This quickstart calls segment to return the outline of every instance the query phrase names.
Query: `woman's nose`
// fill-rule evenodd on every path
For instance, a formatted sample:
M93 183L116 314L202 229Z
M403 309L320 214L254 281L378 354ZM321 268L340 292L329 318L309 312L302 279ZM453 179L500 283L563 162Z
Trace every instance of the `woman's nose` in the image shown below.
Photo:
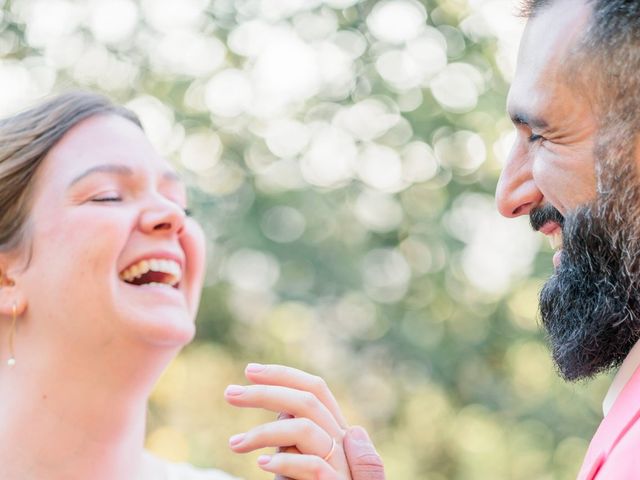
M532 162L516 144L509 155L505 166L500 176L496 191L496 202L498 210L505 217L512 218L527 214L542 202L543 196L534 179L532 169Z
M158 198L151 202L141 216L140 221L141 229L147 233L155 233L159 232L180 234L183 228L186 214L180 206L171 200L163 198Z

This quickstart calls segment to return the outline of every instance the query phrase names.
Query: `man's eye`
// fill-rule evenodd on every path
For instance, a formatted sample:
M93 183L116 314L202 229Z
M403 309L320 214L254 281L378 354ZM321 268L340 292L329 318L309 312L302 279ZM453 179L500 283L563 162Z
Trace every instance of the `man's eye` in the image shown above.
M528 138L529 143L533 143L542 139L544 138L541 135L535 134L532 133Z

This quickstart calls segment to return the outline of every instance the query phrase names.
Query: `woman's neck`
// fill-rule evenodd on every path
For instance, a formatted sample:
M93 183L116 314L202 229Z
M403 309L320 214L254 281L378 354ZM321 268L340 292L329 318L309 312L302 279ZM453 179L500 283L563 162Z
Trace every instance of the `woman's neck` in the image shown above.
M28 478L58 480L116 480L142 478L147 467L143 461L143 452L147 399L159 375L176 352L131 345L113 345L101 352L74 351L71 347L64 351L57 351L52 345L42 345L18 356L16 365L10 368L4 362L0 366L0 473L0 478L8 480Z

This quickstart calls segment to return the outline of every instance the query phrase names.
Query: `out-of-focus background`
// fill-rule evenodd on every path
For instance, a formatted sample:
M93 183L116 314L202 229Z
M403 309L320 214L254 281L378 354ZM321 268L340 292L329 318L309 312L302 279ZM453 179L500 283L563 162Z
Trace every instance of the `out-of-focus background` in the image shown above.
M53 92L79 87L104 93L140 114L151 142L178 167L192 185L192 208L208 234L208 275L199 316L199 336L171 365L154 392L150 408L148 448L169 459L222 468L248 479L270 479L255 467L256 455L238 456L227 450L227 437L274 417L267 413L235 410L224 403L222 393L227 383L241 383L247 361L286 363L319 374L329 382L350 421L367 427L386 463L389 479L574 479L588 440L599 421L606 378L587 385L564 385L556 376L536 319L537 292L552 270L550 250L529 228L526 219L504 220L495 212L493 191L514 133L503 111L523 23L512 0L86 0L0 0L0 115L6 116Z

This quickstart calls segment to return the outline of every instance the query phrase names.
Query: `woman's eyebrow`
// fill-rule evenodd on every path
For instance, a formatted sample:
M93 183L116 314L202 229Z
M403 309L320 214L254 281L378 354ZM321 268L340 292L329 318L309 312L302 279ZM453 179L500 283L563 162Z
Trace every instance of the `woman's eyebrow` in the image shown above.
M120 164L104 164L92 167L75 177L69 184L68 188L70 188L86 177L98 173L104 173L113 175L131 177L135 172L128 166ZM177 183L182 183L182 180L176 172L172 170L166 170L162 175L164 179Z

